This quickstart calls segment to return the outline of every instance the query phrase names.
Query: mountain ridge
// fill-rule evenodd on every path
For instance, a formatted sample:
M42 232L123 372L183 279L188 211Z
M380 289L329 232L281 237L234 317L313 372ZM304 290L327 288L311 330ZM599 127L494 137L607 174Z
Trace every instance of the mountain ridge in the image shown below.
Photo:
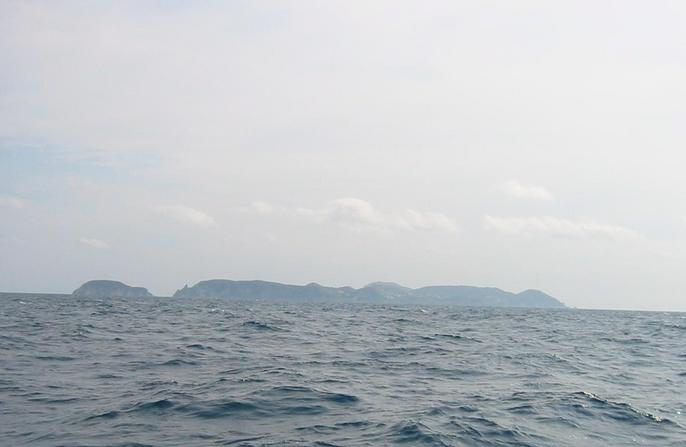
M493 287L482 287L458 285L449 285L427 286L414 289L390 282L374 282L358 289L349 286L339 287L329 287L314 283L303 285L296 285L260 280L242 280L212 279L198 282L191 287L185 286L174 293L174 298L220 298L238 300L301 301L330 301L401 304L434 304L501 307L564 308L564 304L555 298L537 289L528 289L518 293L514 293Z

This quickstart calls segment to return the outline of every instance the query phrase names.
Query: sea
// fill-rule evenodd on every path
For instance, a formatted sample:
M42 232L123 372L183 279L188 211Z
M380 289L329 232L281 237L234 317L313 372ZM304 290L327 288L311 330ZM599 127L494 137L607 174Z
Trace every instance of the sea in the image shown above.
M219 299L85 299L62 295L3 294L0 298L0 446L396 446L686 446L686 314L680 313L553 309L525 309L231 301Z

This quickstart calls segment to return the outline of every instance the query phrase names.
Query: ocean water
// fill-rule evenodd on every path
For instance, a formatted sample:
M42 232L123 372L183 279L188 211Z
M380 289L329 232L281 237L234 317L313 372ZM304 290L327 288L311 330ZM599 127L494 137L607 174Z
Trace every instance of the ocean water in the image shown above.
M686 446L686 314L638 312L303 304L166 299L162 298L89 300L60 296L3 295L0 299L0 446L10 446L616 446L627 445Z

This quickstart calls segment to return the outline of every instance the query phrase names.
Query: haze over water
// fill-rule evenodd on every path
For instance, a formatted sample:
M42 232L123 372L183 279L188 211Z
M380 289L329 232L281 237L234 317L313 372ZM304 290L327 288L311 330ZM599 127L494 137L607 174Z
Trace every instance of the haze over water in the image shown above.
M435 307L266 303L200 299L85 299L62 296L2 295L0 307L0 446L265 446L269 445L372 446L397 445L457 446L597 446L642 445L683 446L686 439L686 314L642 312Z

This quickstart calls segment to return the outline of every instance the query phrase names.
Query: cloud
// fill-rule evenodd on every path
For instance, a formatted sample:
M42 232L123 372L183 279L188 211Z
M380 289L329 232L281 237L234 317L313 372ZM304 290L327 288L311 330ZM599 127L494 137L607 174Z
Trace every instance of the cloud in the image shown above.
M111 248L110 244L104 241L94 238L81 237L79 240L82 244L86 245L92 248L99 249L107 249Z
M10 196L0 196L0 207L8 207L18 209L20 209L24 207L24 202L20 199L16 197Z
M635 231L624 227L599 223L592 221L576 221L548 216L532 217L496 217L485 215L483 221L485 229L510 234L542 234L551 236L580 238L591 237L598 237L619 240L636 239L640 235Z
M500 184L497 188L506 195L516 198L534 200L552 200L554 195L544 187L535 185L523 184L515 180L513 180Z
M370 203L364 200L355 198L340 198L330 202L327 206L317 209L299 208L294 211L296 216L318 223L333 223L355 231L373 230L386 232L394 230L401 230L414 231L423 230L430 231L434 230L451 232L457 230L457 225L454 220L440 213L432 213L420 212L410 209L401 212L393 213L383 212L377 209Z
M457 227L455 220L447 216L440 213L434 213L428 212L422 213L411 209L407 209L402 217L404 225L408 226L409 229L420 230L433 230L456 231Z
M162 214L176 221L202 227L210 227L216 225L214 218L203 212L193 208L181 205L176 205L172 206L159 206L155 209Z
M276 207L266 202L260 201L255 201L251 203L250 208L257 213L261 215L267 215L275 213L277 211Z

